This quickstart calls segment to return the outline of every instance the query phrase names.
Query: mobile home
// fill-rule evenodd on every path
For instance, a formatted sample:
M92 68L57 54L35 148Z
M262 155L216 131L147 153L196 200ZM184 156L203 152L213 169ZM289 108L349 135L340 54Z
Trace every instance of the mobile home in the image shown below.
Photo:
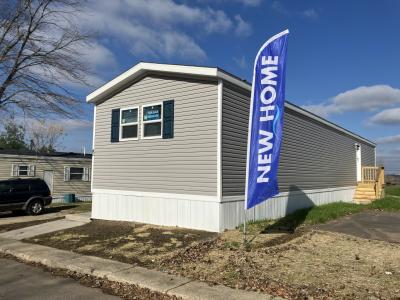
M53 202L62 202L65 194L75 194L77 199L83 201L91 201L91 184L90 180L91 164L91 155L85 155L78 153L64 152L60 152L45 154L40 154L33 151L20 150L22 151L0 149L0 180L15 178L43 178L49 187L53 198Z
M243 222L247 136L251 89L250 84L218 68L147 63L140 63L87 96L87 102L94 104L94 115L92 187L93 200L92 217L98 219L135 221L162 225L177 226L218 232L238 225ZM352 202L362 166L375 166L375 144L364 138L286 101L285 109L283 138L279 171L280 194L248 211L248 218L252 220L281 217L299 208L339 201Z

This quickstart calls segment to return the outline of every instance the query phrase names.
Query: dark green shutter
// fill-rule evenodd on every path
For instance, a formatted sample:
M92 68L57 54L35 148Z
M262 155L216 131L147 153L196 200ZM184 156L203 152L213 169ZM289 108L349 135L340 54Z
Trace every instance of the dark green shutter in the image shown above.
M168 100L163 102L163 139L170 139L174 137L174 100Z
M120 113L120 109L114 109L112 110L111 127L111 141L112 143L117 142L119 142L119 131Z

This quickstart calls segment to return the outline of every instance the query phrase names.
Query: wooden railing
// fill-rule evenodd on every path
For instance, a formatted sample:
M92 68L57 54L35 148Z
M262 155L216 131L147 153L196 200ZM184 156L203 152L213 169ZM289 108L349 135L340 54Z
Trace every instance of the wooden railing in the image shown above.
M384 183L385 185L384 178L384 167L380 167L378 168L377 177L377 181L375 186L375 190L377 199L383 198L384 196Z
M374 167L364 166L362 168L362 182L365 183L369 183L376 182L377 180L378 171L378 167Z
M377 167L363 166L362 169L362 183L370 183L374 184L375 194L376 192L376 198L379 199L383 197L384 189L384 168L382 167Z

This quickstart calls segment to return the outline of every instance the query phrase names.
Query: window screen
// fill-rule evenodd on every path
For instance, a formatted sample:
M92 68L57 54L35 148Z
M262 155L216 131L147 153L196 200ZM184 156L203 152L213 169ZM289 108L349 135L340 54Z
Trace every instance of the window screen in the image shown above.
M121 139L136 139L138 135L138 108L131 108L127 109L122 109L121 112L120 129Z
M145 106L143 108L143 119L142 117L143 125L142 129L143 131L143 138L157 138L162 136L162 108L163 108L162 104L155 104L157 105L153 105Z

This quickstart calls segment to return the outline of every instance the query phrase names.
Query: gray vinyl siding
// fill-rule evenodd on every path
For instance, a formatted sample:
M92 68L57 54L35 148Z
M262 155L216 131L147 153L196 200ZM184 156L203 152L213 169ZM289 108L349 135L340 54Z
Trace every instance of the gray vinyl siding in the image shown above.
M355 142L361 143L362 165L374 166L374 147L357 140L346 134L331 128L324 124L300 114L285 107L283 136L278 176L280 191L283 192L295 189L306 190L350 186L356 185L356 165ZM224 82L222 111L222 196L244 195L245 182L247 137L249 109L250 103L250 92L236 88Z
M148 75L106 101L96 106L96 118L94 154L93 189L101 189L185 194L206 195L216 195L217 187L217 82L195 80ZM122 141L115 143L110 143L111 121L111 113L112 109L134 106L141 106L166 100L175 100L174 139L140 139L140 121L139 123L139 140Z
M73 167L91 167L91 159L81 159L79 160L75 159L55 158L37 157L12 156L0 155L0 180L3 180L12 178L12 164L29 165L35 165L35 178L42 178L43 180L44 171L53 171L53 186L52 195L62 195L70 193L73 193L77 195L91 195L91 181L78 181L74 180L70 181L64 181L64 166ZM32 178L27 176L22 176L19 178Z
M364 143L359 143L361 146L361 157L362 165L369 166L375 166L375 148L368 145Z

